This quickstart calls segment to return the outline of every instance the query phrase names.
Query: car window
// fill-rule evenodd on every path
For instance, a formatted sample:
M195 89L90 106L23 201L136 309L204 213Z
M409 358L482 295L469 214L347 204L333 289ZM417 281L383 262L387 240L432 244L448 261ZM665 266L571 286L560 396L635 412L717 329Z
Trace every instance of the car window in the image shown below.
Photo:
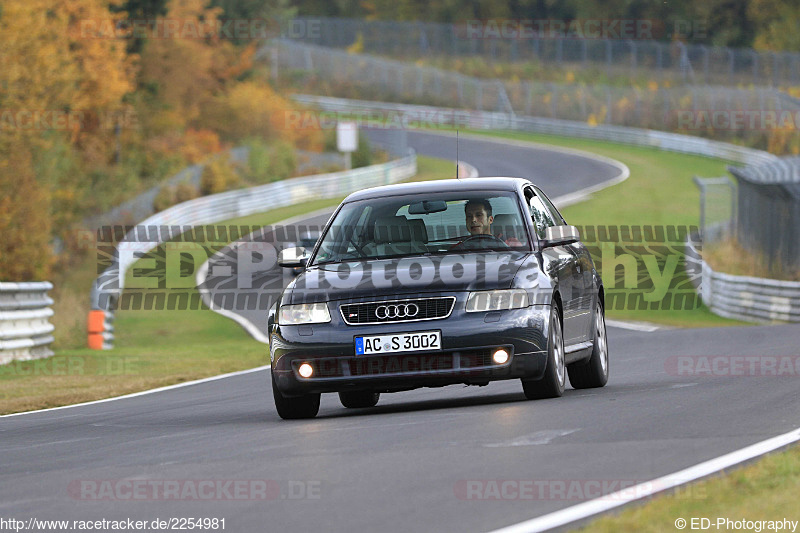
M450 192L427 194L422 198L416 195L377 198L347 203L337 214L328 232L323 236L319 252L311 264L357 260L484 250L528 249L528 235L515 193L502 191L471 192ZM485 218L480 230L467 228L467 209L478 209Z
M546 228L557 225L551 213L545 206L539 196L533 195L529 200L529 207L530 213L537 235L540 239L544 239L545 237Z
M566 225L566 222L563 217L558 210L550 200L545 193L543 193L540 189L536 188L537 194L540 198L542 202L547 209L550 213L556 225Z

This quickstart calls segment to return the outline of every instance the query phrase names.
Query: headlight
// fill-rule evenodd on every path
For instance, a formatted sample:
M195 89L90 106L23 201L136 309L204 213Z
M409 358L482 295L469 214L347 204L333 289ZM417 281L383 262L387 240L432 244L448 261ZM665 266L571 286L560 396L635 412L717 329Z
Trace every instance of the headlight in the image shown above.
M475 292L470 293L466 306L466 312L483 312L523 308L529 305L528 293L522 289L510 289L508 290L499 290Z
M309 304L288 305L280 307L279 320L279 325L297 325L302 324L325 323L330 322L331 319L326 302Z

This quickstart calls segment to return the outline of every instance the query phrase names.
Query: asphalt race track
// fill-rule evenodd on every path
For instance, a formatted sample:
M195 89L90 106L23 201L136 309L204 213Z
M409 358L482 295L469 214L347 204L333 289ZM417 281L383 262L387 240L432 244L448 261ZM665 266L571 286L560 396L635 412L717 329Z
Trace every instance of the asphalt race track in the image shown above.
M107 520L119 519L224 518L227 531L454 531L486 531L530 519L596 497L595 486L611 492L670 473L799 427L800 325L641 332L609 328L611 378L606 388L586 391L567 390L561 399L525 402L519 381L493 383L486 387L449 387L383 395L377 408L346 411L334 395L324 395L318 419L283 422L274 411L267 370L131 398L62 410L0 418L0 516L18 519ZM535 164L524 149L504 149L461 139L460 156L484 174L530 175L553 197L612 177L614 172L596 161L575 162L576 157L537 151ZM731 362L730 356L763 356L757 361L794 361L794 371L756 377L717 369L716 375L691 375L679 361L698 361L685 356L699 356ZM453 158L448 144L419 133L409 137L421 154ZM491 489L504 480L514 483L538 481L537 489L517 496L513 490L500 496ZM565 178L547 182L547 172L566 168ZM251 316L258 328L265 328L265 316ZM180 490L164 495L167 485ZM192 488L202 493L192 499Z

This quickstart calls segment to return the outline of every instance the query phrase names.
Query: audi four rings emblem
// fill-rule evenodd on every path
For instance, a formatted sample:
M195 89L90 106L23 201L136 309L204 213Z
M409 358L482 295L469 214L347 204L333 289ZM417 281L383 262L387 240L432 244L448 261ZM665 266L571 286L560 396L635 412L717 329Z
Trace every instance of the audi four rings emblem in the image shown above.
M382 305L377 307L375 313L378 319L401 318L414 318L419 312L419 307L415 304Z

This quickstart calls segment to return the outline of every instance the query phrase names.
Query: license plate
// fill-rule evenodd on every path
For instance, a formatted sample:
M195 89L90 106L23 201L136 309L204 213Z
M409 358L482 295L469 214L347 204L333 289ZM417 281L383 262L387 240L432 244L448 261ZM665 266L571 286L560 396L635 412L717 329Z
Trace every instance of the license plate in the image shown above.
M438 331L429 331L427 332L403 333L387 335L356 337L355 339L356 355L365 355L432 350L441 350L441 333Z

